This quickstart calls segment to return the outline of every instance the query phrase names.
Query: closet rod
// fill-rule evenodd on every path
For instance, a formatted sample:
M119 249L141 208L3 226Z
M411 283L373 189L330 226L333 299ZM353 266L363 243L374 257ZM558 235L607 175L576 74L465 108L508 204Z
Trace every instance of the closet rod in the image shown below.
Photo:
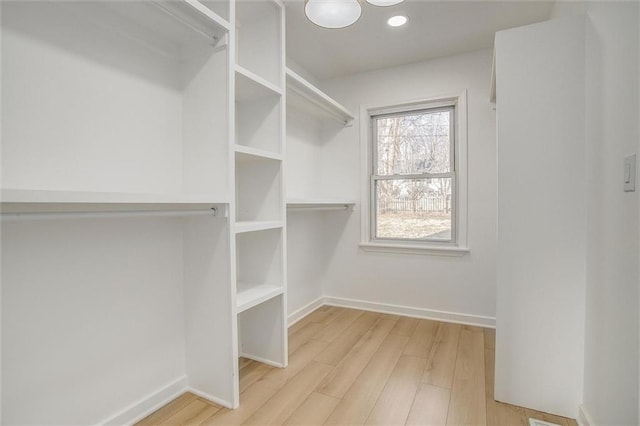
M0 216L3 221L38 220L65 219L103 219L129 217L170 217L217 216L217 208L211 208L206 210L199 209L181 210L142 210L120 211L102 211L80 212L53 212L31 213L2 213Z
M187 20L170 10L170 8L158 1L154 1L154 5L159 9L186 27L202 36L206 39L211 42L213 47L217 45L220 39L218 35L210 35L198 28Z
M290 210L349 210L353 208L353 206L346 204L345 205L333 206L288 206L287 209Z

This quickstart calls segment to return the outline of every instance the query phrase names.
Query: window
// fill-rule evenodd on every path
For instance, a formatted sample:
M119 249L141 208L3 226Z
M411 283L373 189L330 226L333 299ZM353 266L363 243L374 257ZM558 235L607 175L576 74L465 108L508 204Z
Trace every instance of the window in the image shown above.
M366 138L366 187L362 191L367 194L366 204L368 217L363 220L367 225L363 248L404 248L435 251L466 252L466 174L460 169L466 166L466 140L463 136L466 126L464 95L456 97L383 108L368 108L363 119L367 121Z

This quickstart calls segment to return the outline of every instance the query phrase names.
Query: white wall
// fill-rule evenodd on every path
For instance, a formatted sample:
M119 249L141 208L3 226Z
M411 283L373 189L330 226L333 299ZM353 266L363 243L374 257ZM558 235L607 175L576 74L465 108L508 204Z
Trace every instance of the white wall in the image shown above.
M624 156L639 151L640 132L638 128L640 77L639 8L637 2L599 2L573 3L560 2L554 9L555 16L586 12L588 17L586 72L587 162L590 172L588 207L586 313L584 395L584 411L596 425L636 425L640 422L639 405L639 317L638 265L639 222L638 193L624 193L622 189L622 164Z
M419 308L430 314L437 315L432 310L459 313L458 319L474 322L476 316L489 317L490 323L495 314L495 231L496 227L495 154L495 114L488 100L492 57L490 49L466 54L345 77L323 82L322 89L357 114L360 104L386 104L449 94L459 94L464 88L468 90L469 235L468 240L471 253L462 257L447 257L403 254L388 254L365 252L359 249L360 235L360 213L357 209L344 224L327 218L326 231L333 244L328 246L330 261L324 291L327 296ZM357 117L355 122L328 142L323 152L323 160L333 164L322 177L325 186L337 188L341 195L360 200L359 122Z
M124 408L157 392L185 375L185 347L183 295L183 241L182 222L178 219L136 219L28 221L2 224L2 391L3 424L95 424L106 420Z

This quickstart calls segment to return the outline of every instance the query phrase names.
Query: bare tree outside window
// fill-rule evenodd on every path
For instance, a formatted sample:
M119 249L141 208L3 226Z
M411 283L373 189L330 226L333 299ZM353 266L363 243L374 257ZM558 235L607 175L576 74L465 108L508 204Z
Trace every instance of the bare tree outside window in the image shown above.
M453 142L454 116L454 107L445 107L395 114L372 116L374 150L372 185L372 193L375 207L373 212L374 238L381 239L416 240L449 242L454 240L455 175Z

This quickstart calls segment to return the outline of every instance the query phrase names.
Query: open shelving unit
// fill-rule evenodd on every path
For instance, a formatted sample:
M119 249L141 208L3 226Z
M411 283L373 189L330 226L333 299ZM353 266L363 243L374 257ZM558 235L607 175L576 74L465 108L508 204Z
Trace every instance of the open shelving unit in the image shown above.
M322 296L324 273L334 254L335 238L352 218L357 194L349 193L349 186L342 183L348 178L351 171L342 159L346 140L341 136L355 118L354 114L319 88L291 69L286 69L287 115L287 142L285 158L296 158L287 168L287 224L289 253L287 274L289 285L288 290L289 312L298 312L310 303Z
M236 2L235 43L236 61L234 69L235 85L235 122L231 148L234 154L234 197L231 226L234 234L232 249L235 263L233 270L234 305L237 324L237 343L234 354L236 371L238 367L237 359L241 356L281 368L287 366L286 281L286 209L284 199L285 106L284 41L284 6L280 1L264 0L256 2ZM236 387L237 402L242 403L242 397Z
M138 1L10 2L2 4L3 91L2 102L2 211L3 369L2 422L9 424L130 424L172 392L190 391L228 407L237 406L237 376L234 371L236 334L231 274L231 218L227 213L233 201L232 127L235 60L231 43L234 31L234 2L223 0ZM59 383L61 370L74 386L51 389L50 383ZM96 398L96 382L106 398Z
M187 390L231 409L240 405L238 361L239 355L282 368L287 365L287 247L285 185L286 88L283 3L278 0L235 1L231 0L113 1L99 0L90 2L8 2L2 4L3 91L2 102L2 192L3 372L2 421L11 424L130 424L167 399ZM54 392L42 383L55 383L61 370L75 387ZM95 383L100 383L104 398L94 396ZM111 366L117 357L117 371L94 366ZM60 357L54 366L49 357Z

